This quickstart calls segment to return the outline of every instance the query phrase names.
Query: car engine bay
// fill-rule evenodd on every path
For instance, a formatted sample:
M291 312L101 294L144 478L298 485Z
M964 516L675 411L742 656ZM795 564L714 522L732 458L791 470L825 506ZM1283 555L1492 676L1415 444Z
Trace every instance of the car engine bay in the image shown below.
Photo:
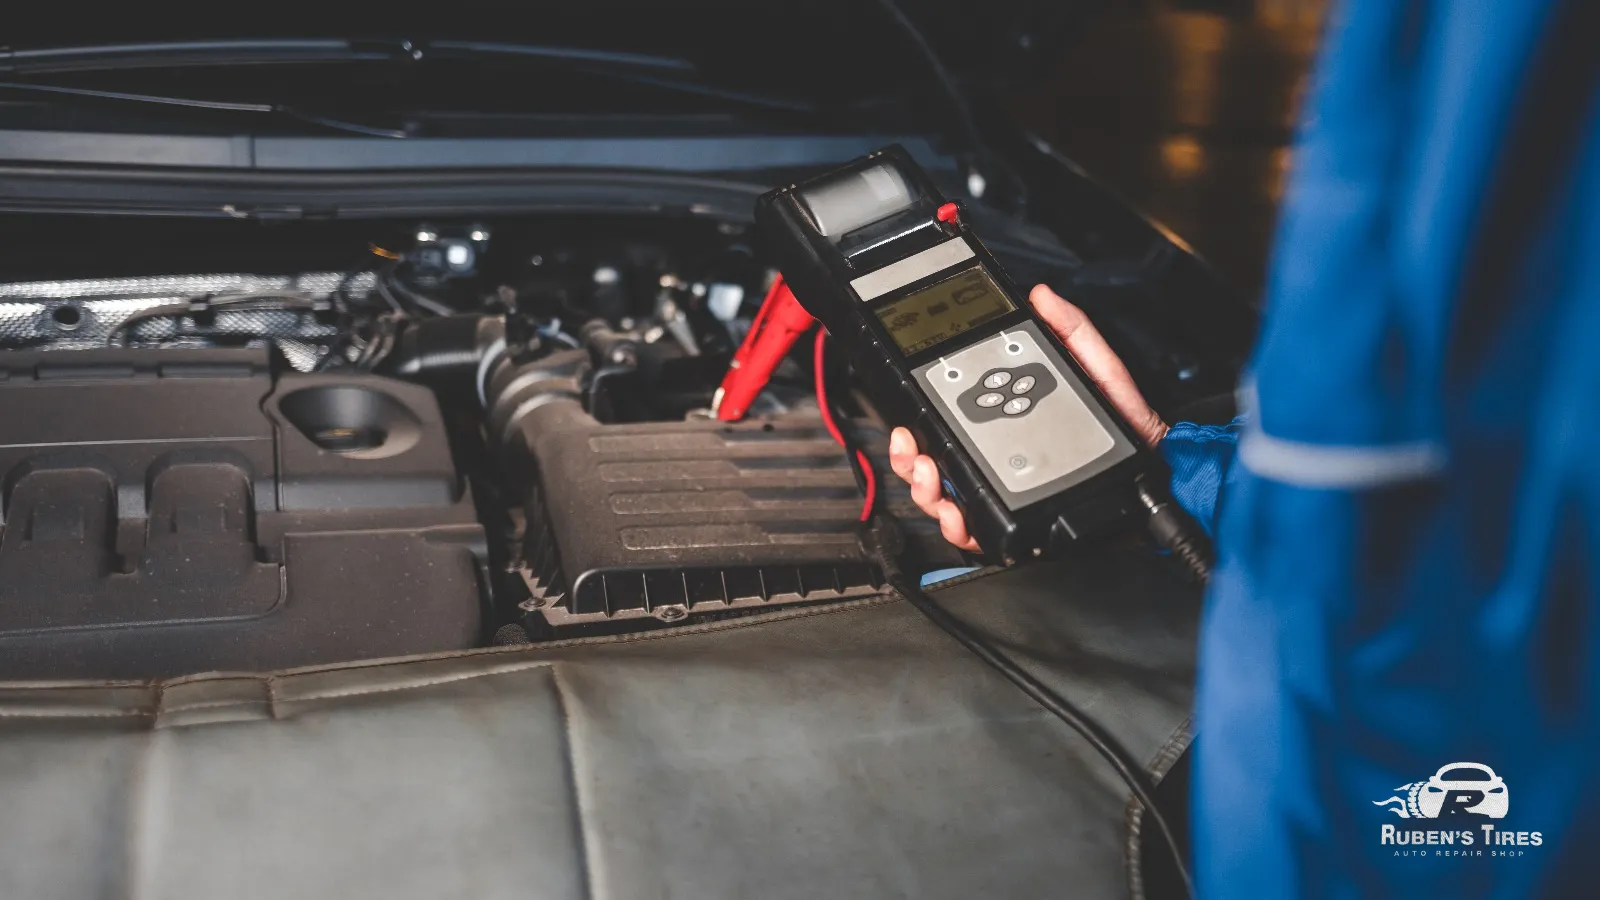
M438 221L256 221L5 218L0 225L14 252L0 288L0 510L0 678L153 678L216 670L261 670L661 628L882 593L886 580L858 541L859 484L818 415L808 354L792 353L740 423L711 415L715 392L774 275L743 223L689 215L579 214ZM996 233L995 249L1020 280L1072 285L1164 415L1214 404L1234 378L1239 360L1159 315L1161 298L1085 263L1047 233L1018 224ZM969 565L890 477L883 502L905 529L907 570ZM840 399L876 468L885 472L887 429L859 396Z

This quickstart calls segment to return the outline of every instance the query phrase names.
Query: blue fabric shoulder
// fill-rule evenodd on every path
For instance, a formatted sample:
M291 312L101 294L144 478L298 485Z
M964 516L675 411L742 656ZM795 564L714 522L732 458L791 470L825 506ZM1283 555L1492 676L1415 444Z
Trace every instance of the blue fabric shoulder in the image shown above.
M1174 424L1157 448L1172 471L1172 493L1179 504L1202 525L1208 535L1214 535L1220 494L1231 477L1237 442L1243 428L1243 417L1238 417L1226 425L1206 425L1184 422Z

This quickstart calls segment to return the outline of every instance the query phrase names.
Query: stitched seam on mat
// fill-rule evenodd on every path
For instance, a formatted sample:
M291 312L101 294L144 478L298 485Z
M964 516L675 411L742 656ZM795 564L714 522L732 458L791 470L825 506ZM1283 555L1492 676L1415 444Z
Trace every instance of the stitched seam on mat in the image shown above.
M25 711L0 710L0 719L9 718L107 718L130 717L153 717L157 714L152 709L124 709L108 711L74 711L52 710Z
M339 691L332 691L281 698L208 702L157 710L73 711L45 710L35 711L0 711L0 718L82 718L153 717L199 709L218 709L257 705L266 705L274 710L283 703L327 700L398 692L521 672L553 665L553 661L542 660L521 665L497 669L493 671L468 673L409 682L405 684Z
M262 705L271 706L274 702L270 699L261 699L206 702L169 707L162 707L159 712L163 715L206 709L223 708L254 705Z
M582 880L583 896L591 900L595 895L593 881L594 867L590 858L591 842L589 838L587 823L589 819L579 784L572 742L572 720L567 699L568 692L559 666L551 665L549 674L558 709L561 717L561 735L563 759L567 783L572 802L575 836L578 844L579 872Z
M1129 896L1134 900L1146 900L1142 873L1139 866L1139 860L1142 832L1142 816L1143 806L1136 797L1130 796L1124 810L1124 821L1125 835L1123 848L1125 872Z
M1145 900L1144 884L1139 862L1143 831L1143 807L1136 796L1131 796L1125 808L1125 826L1124 859L1130 897L1134 900ZM1193 740L1193 715L1185 718L1145 765L1146 771L1154 777L1153 784L1158 784L1170 770L1171 766Z
M1147 772L1159 783L1169 771L1171 766L1193 740L1194 734L1193 727L1194 719L1192 714L1185 718L1145 765Z
M268 712L271 719L276 721L279 717L279 707L280 699L277 692L277 685L278 679L274 677L268 677L263 680L268 704Z
M261 675L253 673L196 673L177 677L153 683L159 686L159 691L165 691L191 683L217 684L234 682L251 683L260 683L263 679Z
M577 639L506 648L482 648L446 656L430 656L413 659L376 661L367 665L337 666L292 670L263 678L232 676L218 681L265 681L272 695L275 682L304 675L363 671L410 665L420 662L470 659L506 653L524 653L542 650L597 644L611 645L641 642L645 640L687 636L688 628L667 634L657 632L592 639ZM554 660L542 659L489 672L478 672L393 686L288 697L274 697L270 705L275 711L281 703L332 699L400 691L523 671L554 664ZM713 633L781 621L790 621L897 602L902 600L897 594L887 593L824 608L808 610L778 619L717 623L710 623L691 632L695 634ZM153 717L158 715L157 708L108 712L13 712L0 710L0 717L58 718L138 716ZM164 683L156 683L158 708L161 696L168 686ZM201 683L208 680L203 675L175 683ZM76 690L76 685L64 685L42 690ZM221 705L238 705L260 701L250 700Z
M366 689L354 689L342 691L335 691L282 698L279 702L288 703L334 699L392 693L478 679L518 673L538 668L553 666L555 661L541 660L521 665L504 668L489 672L475 672L409 682L403 685L383 686Z

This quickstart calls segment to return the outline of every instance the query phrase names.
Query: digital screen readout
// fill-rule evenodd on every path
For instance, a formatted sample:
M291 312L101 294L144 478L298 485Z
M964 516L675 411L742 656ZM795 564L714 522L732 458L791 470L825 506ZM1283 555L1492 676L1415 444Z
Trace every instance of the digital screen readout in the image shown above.
M902 352L909 356L942 343L1016 308L1003 291L981 267L973 267L874 310Z

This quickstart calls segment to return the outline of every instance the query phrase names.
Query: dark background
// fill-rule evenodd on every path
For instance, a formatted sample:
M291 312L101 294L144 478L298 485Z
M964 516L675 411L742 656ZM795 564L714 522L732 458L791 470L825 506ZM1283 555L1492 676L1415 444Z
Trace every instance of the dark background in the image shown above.
M1288 167L1296 110L1312 62L1329 0L1121 0L1085 20L1030 86L1012 97L1013 113L1089 172L1189 243L1232 284L1255 300L1261 291L1276 211Z

